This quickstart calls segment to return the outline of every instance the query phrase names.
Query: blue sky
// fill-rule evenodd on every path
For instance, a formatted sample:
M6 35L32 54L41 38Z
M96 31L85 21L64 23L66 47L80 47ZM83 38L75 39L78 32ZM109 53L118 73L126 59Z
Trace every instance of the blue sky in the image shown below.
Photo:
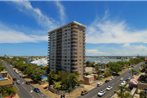
M109 56L113 55L114 56L121 55L126 56L147 55L147 10L146 12L147 6L147 2L131 2L127 1L123 2L110 2L94 1L92 2L88 1L84 2L80 1L76 2L76 1L69 2L61 1L46 1L42 2L22 1L14 1L10 2L0 2L0 43L0 56L5 54L10 55L27 55L31 56L32 55L36 56L38 55L47 56L47 40L48 40L47 36L47 32L51 30L74 20L86 25L87 29L86 34L86 55L97 56Z

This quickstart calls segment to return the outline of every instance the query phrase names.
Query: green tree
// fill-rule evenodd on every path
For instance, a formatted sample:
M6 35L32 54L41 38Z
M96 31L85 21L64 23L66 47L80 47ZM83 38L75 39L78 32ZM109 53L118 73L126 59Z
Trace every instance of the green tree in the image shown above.
M51 71L48 75L48 79L49 85L53 85L54 83L54 78L56 73L53 71Z
M0 72L4 70L5 69L1 64L0 67Z
M109 68L106 68L104 72L104 76L107 77L111 75L111 72Z
M61 81L57 82L54 82L54 88L58 90L61 89L62 85L61 86Z
M73 89L78 83L78 74L76 73L62 72L63 71L55 72L51 71L48 76L48 79L49 85L53 85L55 89L69 90L69 91ZM60 86L61 84L61 88Z
M131 73L132 77L135 73L138 73L138 71L134 69L129 70L131 71Z
M147 94L143 91L141 91L140 94L140 98L147 98Z
M10 96L16 93L16 89L13 87L0 87L0 93L1 93L3 97Z
M125 92L125 86L119 86L119 92L117 92L118 97L123 98L124 98Z

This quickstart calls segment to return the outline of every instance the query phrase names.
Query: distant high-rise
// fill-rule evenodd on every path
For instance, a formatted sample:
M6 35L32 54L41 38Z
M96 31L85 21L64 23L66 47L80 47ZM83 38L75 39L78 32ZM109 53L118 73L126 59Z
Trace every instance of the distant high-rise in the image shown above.
M68 24L58 28L54 30L49 32L48 35L49 33L49 67L51 71L60 71L58 70L69 72L78 72L81 79L83 76L83 68L85 57L85 31L86 27L83 25L75 21L72 22Z

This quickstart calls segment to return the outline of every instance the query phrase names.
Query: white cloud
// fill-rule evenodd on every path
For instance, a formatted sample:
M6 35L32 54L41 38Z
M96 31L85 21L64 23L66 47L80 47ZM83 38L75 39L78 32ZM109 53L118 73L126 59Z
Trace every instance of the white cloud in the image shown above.
M143 43L147 43L147 29L139 30L134 30L129 27L125 21L118 21L106 19L99 20L101 19L96 19L92 24L88 26L87 30L86 41L88 43L96 44L97 43L114 43L118 44L123 43L139 43L139 42Z
M120 46L122 47L120 48L118 48L114 46L108 47L108 48L104 50L98 49L87 49L86 51L86 55L91 56L135 56L139 55L146 56L147 54L147 46L141 45L134 45L126 44L128 45L125 44Z
M0 34L3 36L0 36L0 43L19 43L32 42L47 41L48 39L47 33L48 34L46 31L46 35L39 35L41 31L40 29L38 32L38 35L35 35L37 32L33 33L34 30L31 31L30 29L28 30L27 31L26 27L19 26L19 29L17 25L11 26L4 24L0 22ZM35 7L32 6L31 2L26 0L27 1L16 0L18 1L12 1L12 3L14 3L17 9L22 12L28 15L29 15L35 19L38 24L44 28L44 30L42 31L49 30L50 30L58 26L60 22L55 21L55 20L50 17L45 15L39 8ZM61 22L63 23L65 20L65 9L63 5L60 3L62 2L56 1L56 5L59 11L60 17ZM29 30L30 34L26 33L27 32L28 32Z
M65 8L64 7L61 3L61 2L57 0L55 3L58 9L60 16L61 23L64 23L66 18Z
M143 56L147 55L147 46L143 45L133 45L127 44L129 45L123 45L122 48L123 48L120 53L121 55L122 53L126 55L128 54L129 55L145 55ZM123 50L123 51L122 52L122 50Z
M47 35L30 35L26 34L23 32L21 32L11 28L8 26L1 23L0 24L0 36L1 34L0 39L0 43L19 43L32 42L47 41L48 37Z
M86 51L86 55L91 56L102 56L106 55L106 53L98 50L96 49L87 49Z
M108 44L112 43L114 45L112 46L106 47L102 47L106 49L102 50L96 50L92 52L94 52L96 53L98 51L102 54L97 54L99 55L97 56L107 55L112 56L110 55L119 56L126 56L133 55L131 56L142 55L147 55L147 46L145 45L147 42L147 28L140 30L134 29L130 27L129 26L125 21L112 20L106 15L102 18L97 18L88 26L87 27L86 42L94 45L103 44ZM134 44L136 43L145 43L143 44ZM119 47L115 46L118 45ZM100 52L102 51L102 53Z
M57 22L53 19L52 18L47 16L44 14L43 13L39 8L34 8L30 2L28 1L13 1L13 4L14 2L18 9L19 10L24 13L33 17L34 17L34 18L38 23L38 24L46 29L51 29L55 28L58 24L58 22Z

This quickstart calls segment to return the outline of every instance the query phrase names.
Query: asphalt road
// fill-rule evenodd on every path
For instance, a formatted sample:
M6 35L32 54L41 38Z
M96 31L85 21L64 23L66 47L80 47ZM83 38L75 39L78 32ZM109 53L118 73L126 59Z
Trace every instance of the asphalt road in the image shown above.
M11 76L14 78L17 78L15 79L20 80L20 84L18 84L14 82L14 86L17 88L18 94L20 97L21 98L50 98L45 95L41 93L31 92L29 91L33 90L33 86L31 85L29 85L25 84L25 80L19 76L15 71L14 73L12 66L4 61L2 61L3 65Z
M112 80L107 83L105 83L99 87L97 87L88 92L87 94L83 96L79 96L78 98L111 98L112 96L113 94L114 96L114 92L116 89L117 91L120 84L122 81L119 79L123 78L123 80L125 80L130 77L132 76L130 71L129 68L126 72L117 77L116 77ZM107 90L105 89L109 86L110 86L114 87L109 91L106 91L105 95L101 97L98 97L97 94L100 90ZM133 68L136 70L140 69L138 68L145 62L142 62L138 64Z

